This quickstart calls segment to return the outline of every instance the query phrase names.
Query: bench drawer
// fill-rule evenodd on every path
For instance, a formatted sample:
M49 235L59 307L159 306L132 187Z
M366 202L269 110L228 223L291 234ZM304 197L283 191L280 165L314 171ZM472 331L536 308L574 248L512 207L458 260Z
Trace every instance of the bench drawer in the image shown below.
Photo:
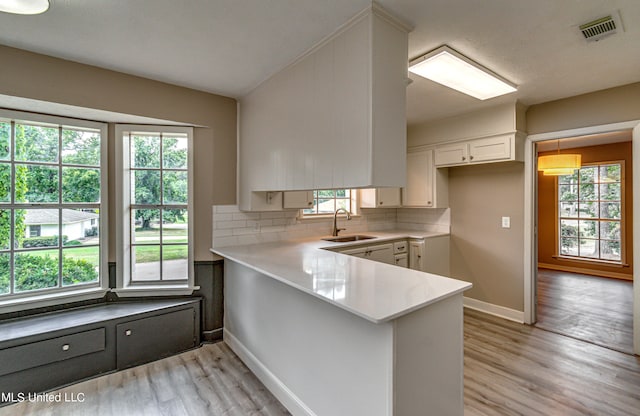
M0 350L0 362L3 364L0 367L0 376L64 360L95 352L102 351L105 349L105 328L96 329L44 340Z

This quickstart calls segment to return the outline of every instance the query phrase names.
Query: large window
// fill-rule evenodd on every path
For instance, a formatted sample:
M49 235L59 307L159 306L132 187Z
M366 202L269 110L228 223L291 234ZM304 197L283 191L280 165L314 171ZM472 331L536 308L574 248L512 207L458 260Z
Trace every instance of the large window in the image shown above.
M192 281L191 240L192 236L191 215L191 128L183 128L136 126L119 126L118 131L124 163L120 170L122 175L121 186L121 231L123 236L119 262L122 266L120 279L122 287L127 288L154 285L191 286Z
M106 173L103 169L106 145L106 128L104 124L10 112L0 114L0 139L0 304L12 299L27 299L60 292L71 292L100 287L106 272L105 240L103 230L106 187Z
M355 199L357 191L348 189L339 189L335 190L313 190L313 207L303 210L303 216L326 215L333 214L339 208L343 208L352 213L353 213L356 206Z
M622 162L613 162L594 165L584 166L572 175L558 176L558 239L560 250L560 256L576 258L614 262L623 262L623 254L624 248L622 234L624 219L623 215L624 201L624 166Z

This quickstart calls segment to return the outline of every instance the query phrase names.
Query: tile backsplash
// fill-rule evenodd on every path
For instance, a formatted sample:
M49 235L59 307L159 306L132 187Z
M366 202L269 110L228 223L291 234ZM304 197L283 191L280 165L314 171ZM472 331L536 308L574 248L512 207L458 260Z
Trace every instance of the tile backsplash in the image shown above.
M299 210L259 212L241 212L236 205L219 205L213 207L213 230L212 247L219 247L296 239L331 234L333 218L303 219L299 218ZM374 209L361 209L360 215L354 216L348 221L340 214L338 218L338 226L346 229L345 233L356 233L370 231L382 231L396 229L410 229L449 232L449 209L397 209L389 208L381 209Z

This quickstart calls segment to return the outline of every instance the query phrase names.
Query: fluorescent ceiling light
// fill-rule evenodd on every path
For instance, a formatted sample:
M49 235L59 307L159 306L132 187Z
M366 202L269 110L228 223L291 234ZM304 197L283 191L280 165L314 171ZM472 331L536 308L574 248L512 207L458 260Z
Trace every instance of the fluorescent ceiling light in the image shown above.
M410 62L409 71L443 85L479 99L484 100L516 91L516 86L447 46L442 46Z
M39 14L43 13L48 10L49 6L49 0L0 0L0 12L12 13L15 14L32 15Z

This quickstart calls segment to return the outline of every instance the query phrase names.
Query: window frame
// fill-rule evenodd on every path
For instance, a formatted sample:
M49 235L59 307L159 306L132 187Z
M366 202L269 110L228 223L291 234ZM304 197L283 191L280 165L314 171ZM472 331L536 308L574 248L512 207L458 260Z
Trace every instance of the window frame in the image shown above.
M0 120L30 125L38 124L51 125L60 128L82 129L97 130L100 135L100 201L90 205L96 205L100 211L99 232L99 274L97 282L68 286L41 289L8 295L3 295L0 299L0 312L5 313L22 310L26 307L30 308L52 306L65 302L73 302L92 299L101 298L109 291L108 264L109 238L108 232L109 228L108 221L109 217L108 206L108 123L35 113L24 111L0 109ZM60 197L58 203L19 203L11 202L0 207L6 209L45 209L49 208L63 209L70 205L82 205L82 203L63 203L62 198L62 187L58 187ZM12 158L8 160L12 165L17 162ZM62 166L62 161L59 157L57 165ZM60 184L63 177L58 177Z
M326 190L338 191L341 190L350 190L350 198L338 198L334 196L333 198L321 198L324 199L334 199L334 208L336 204L335 201L339 199L342 200L348 199L349 201L350 207L349 211L352 216L359 216L359 191L356 189L348 188L324 189L318 189L310 191L314 194L313 200L314 202L313 207L315 208L317 204L318 197L316 196L316 192ZM309 208L300 208L299 219L320 219L322 218L333 217L334 213L305 213L304 211Z
M616 164L620 165L620 220L612 220L620 223L620 260L605 259L570 255L561 253L561 219L579 221L579 218L562 217L560 211L560 197L559 188L560 186L559 177L555 177L555 237L556 253L555 257L560 260L589 263L598 264L604 264L621 267L627 265L626 258L626 243L625 228L626 224L625 199L626 182L625 173L625 160L614 160L612 161L603 161L584 163L580 167L597 167ZM591 220L599 222L608 220L607 219L595 218ZM597 242L598 246L602 240L598 234ZM576 203L580 204L580 198ZM599 198L597 202L603 202ZM600 185L601 181L596 183ZM580 183L575 186L580 186Z
M199 288L194 285L194 230L193 200L194 196L193 187L194 170L193 131L193 127L125 124L117 124L115 128L116 150L116 193L116 225L117 257L116 288L112 290L121 297L136 296L162 296L189 295ZM131 218L130 157L130 147L129 138L124 136L129 132L150 133L170 133L186 134L188 146L187 157L188 197L187 203L188 223L188 237L187 241L188 263L188 275L186 280L166 280L132 281L131 276L131 236L129 227ZM158 209L168 204L157 204Z

